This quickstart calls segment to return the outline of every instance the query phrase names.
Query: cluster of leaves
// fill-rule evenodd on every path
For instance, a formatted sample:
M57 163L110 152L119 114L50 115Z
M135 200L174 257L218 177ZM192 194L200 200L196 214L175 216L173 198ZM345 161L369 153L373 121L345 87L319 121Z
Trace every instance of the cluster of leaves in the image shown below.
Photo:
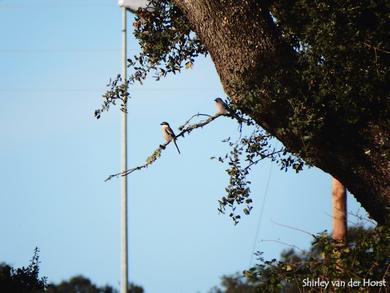
M390 5L388 1L377 1L373 0L363 1L350 0L339 2L297 0L299 1L284 1L276 1L272 6L272 12L283 35L288 44L295 49L297 57L296 69L300 80L301 94L287 99L291 105L293 110L290 119L290 127L300 133L306 133L309 138L305 142L316 136L320 136L327 130L325 125L335 125L347 135L350 130L356 128L360 129L367 126L367 121L374 121L379 125L389 126L390 108L388 101L390 97L390 19Z
M51 293L79 293L83 292L94 293L118 293L118 290L108 285L102 286L100 287L92 283L91 280L83 276L79 275L80 276L75 276L66 281L62 281L61 283L57 284L48 284L46 292ZM143 288L137 285L130 283L128 287L128 293L142 293L144 292Z
M283 54L285 48L282 46L281 53L261 70L262 78L255 79L254 83L249 84L244 80L234 81L236 95L241 97L239 107L249 113L254 113L259 121L265 121L271 117L274 134L279 137L284 137L289 146L308 163L315 163L318 158L318 145L338 144L340 140L335 140L335 129L337 129L337 137L352 137L343 143L343 147L351 147L373 153L381 153L386 161L390 156L389 140L387 133L390 126L390 27L390 4L386 1L359 1L351 0L339 2L298 0L294 1L283 0L270 2L270 10L283 40L290 49L287 54ZM377 125L376 138L367 130L368 126ZM288 123L279 123L277 117L288 116ZM374 149L374 145L380 145L379 149ZM289 141L286 137L294 139Z
M83 292L94 293L118 293L118 290L108 285L100 287L92 283L88 278L81 276L75 276L66 281L63 281L59 284L47 283L47 277L39 277L39 249L35 248L33 256L28 266L15 269L9 265L4 263L0 263L0 292L35 293L45 292L52 293L79 293ZM130 283L128 287L128 293L143 293L144 291L142 287L132 283Z
M233 219L234 224L238 224L241 217L240 213L235 212L237 205L246 204L242 210L245 215L249 215L252 209L252 203L250 186L251 182L247 178L251 171L252 167L256 165L265 159L269 159L278 164L281 170L287 171L292 168L297 173L302 170L304 164L302 160L298 157L291 155L284 147L277 143L276 139L271 135L267 133L260 127L255 126L250 135L242 137L236 142L232 142L230 137L223 141L227 143L231 149L229 153L222 157L212 157L212 159L218 159L219 162L228 164L226 171L229 177L229 184L225 189L227 195L222 197L219 201L219 206L218 210L221 214L226 212L226 207L230 208L229 216ZM253 121L248 118L245 120L248 125L254 125Z
M211 289L208 293L257 293L259 292L257 288L250 282L245 279L242 275L243 274L236 273L236 274L228 276L223 276L221 279L221 288L216 286Z
M39 278L39 252L38 248L35 248L33 256L28 266L15 269L10 266L6 264L0 264L0 292L43 292L47 285L47 280L45 277Z
M141 48L141 52L128 60L128 66L131 70L130 75L126 81L119 76L115 79L109 82L107 91L103 96L103 103L101 107L95 111L95 117L100 118L102 112L108 110L110 105L115 105L116 101L120 101L122 106L122 110L126 109L126 105L127 101L130 96L128 92L133 84L138 83L142 84L145 79L151 74L156 81L170 73L177 74L183 67L191 68L196 57L200 55L206 55L207 51L196 35L191 29L184 15L177 7L167 0L152 0L147 8L139 9L133 24L135 36L138 40Z
M138 13L134 25L136 37L139 41L142 51L135 59L138 64L134 63L131 65L136 65L135 70L140 69L145 67L154 71L154 76L157 80L161 77L165 77L169 73L177 74L184 67L191 68L195 58L201 54L203 55L207 54L206 49L197 37L192 31L187 20L184 15L178 8L169 1L165 0L162 1L156 0L151 1L152 11L142 10Z
M121 102L121 110L124 111L126 110L126 105L129 95L128 90L128 81L123 81L121 76L117 74L117 76L114 80L110 80L107 86L108 88L106 92L102 97L103 99L103 103L100 108L95 110L94 114L95 118L100 119L102 112L108 111L111 105L116 105L116 102L119 101Z
M293 248L282 253L280 260L265 261L263 257L258 253L259 264L240 274L222 278L229 281L225 291L213 291L218 293L227 292L234 293L245 292L329 292L316 286L304 286L304 280L318 280L329 281L330 292L352 292L372 290L376 292L385 292L386 288L384 285L383 280L388 284L390 277L390 226L382 226L371 229L366 229L362 227L353 227L348 232L349 243L344 245L334 242L326 232L315 236L310 250L297 253ZM375 281L382 281L382 286L373 287L363 286L363 280ZM332 286L332 281L345 281L345 287ZM352 287L347 284L351 280L361 282L360 286ZM244 285L247 291L233 289L235 288L243 288Z

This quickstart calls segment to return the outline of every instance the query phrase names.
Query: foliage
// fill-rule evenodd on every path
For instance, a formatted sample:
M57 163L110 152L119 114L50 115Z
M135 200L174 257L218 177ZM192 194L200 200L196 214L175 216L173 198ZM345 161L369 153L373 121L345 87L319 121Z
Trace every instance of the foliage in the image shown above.
M112 293L116 292L112 287L108 286L102 287L98 287L88 279L80 275L79 276L75 276L71 278L67 281L63 281L58 284L49 284L47 292L52 293L64 293L68 292L81 293Z
M47 290L48 293L117 293L118 290L108 285L103 286L99 287L91 282L88 278L83 276L79 275L73 277L66 281L64 281L58 284L49 284ZM128 290L128 293L142 293L144 292L143 288L130 282Z
M111 104L115 105L116 101L121 101L122 105L121 109L124 110L129 94L126 90L132 85L136 83L142 83L151 73L156 81L170 73L177 74L183 67L191 68L195 58L201 55L206 55L207 51L190 27L185 17L178 8L169 1L165 0L151 0L150 5L154 7L152 10L148 8L139 10L133 24L135 37L138 39L142 51L128 60L128 65L133 71L125 82L120 75L108 83L109 90L103 96L103 103L101 108L95 111L95 117L100 118L102 112L108 110Z
M183 68L191 68L197 56L207 54L206 49L191 29L185 17L178 8L169 1L152 1L153 11L148 8L139 10L133 24L135 36L138 40L142 50L138 55L128 60L128 65L133 71L126 82L119 76L108 84L109 90L104 94L102 107L95 111L96 118L100 118L103 111L108 110L111 104L115 104L119 99L123 111L130 95L127 90L131 91L131 85L137 82L142 84L148 75L152 74L156 81L170 73L176 74ZM235 105L229 103L234 117L240 124L244 123L254 128L251 135L243 138L235 143L225 140L231 146L231 153L217 159L222 163L227 162L229 167L226 171L229 177L229 183L225 190L227 195L220 198L218 210L223 214L228 206L231 210L229 215L236 225L242 216L236 210L236 205L246 204L242 210L245 215L249 215L252 208L250 194L250 181L246 179L252 167L266 158L276 161L285 172L289 167L293 167L296 172L302 171L303 161L299 158L292 155L282 146L276 151L271 142L272 136L265 133L250 117L242 118L243 115ZM134 171L142 169L152 164L161 156L161 145L146 160L144 165L132 168L124 173L119 173L109 176L106 181L118 176L126 176ZM194 125L190 126L185 130L192 130Z
M303 166L303 162L299 157L291 156L284 147L279 145L273 137L258 126L255 126L249 136L240 137L238 141L232 142L230 137L223 141L228 143L231 149L230 153L222 157L211 157L222 163L227 163L228 167L226 171L229 177L229 185L225 188L226 194L219 201L219 205L218 212L224 213L227 206L232 211L228 214L236 225L241 218L241 214L236 212L236 206L245 204L242 210L245 215L249 215L252 209L252 202L250 188L251 182L247 179L252 167L256 165L261 161L265 159L269 159L276 162L280 167L280 169L286 171L291 168L298 172L302 170ZM251 125L254 123L248 117L245 120L247 124Z
M245 280L245 278L240 274L233 274L235 275L227 276L223 276L221 279L221 283L222 289L218 287L215 287L210 290L209 293L254 293L258 292L257 288L256 287L251 281Z
M169 73L178 73L182 67L191 68L194 58L201 54L205 55L207 52L204 47L191 28L183 13L174 5L169 1L154 0L150 2L154 9L152 13L146 9L139 12L133 25L135 29L135 36L139 41L143 53L134 59L141 66L149 65L149 68L154 70L154 75L157 81L160 77L165 76ZM135 70L140 69L135 66ZM134 62L130 65L136 65Z
M372 112L389 92L389 87L386 83L389 79L389 50L390 42L388 37L390 25L389 20L390 7L388 2L382 1L344 1L340 3L330 3L326 1L302 1L280 1L274 11L279 25L285 33L285 38L299 53L302 73L301 75L310 86L310 91L315 94L314 100L321 101L328 104L323 106L338 112L350 115L354 113L356 117L348 117L351 123L356 123L363 114L372 115L378 119L388 118Z
M118 290L108 285L99 287L91 282L88 278L81 276L76 276L69 279L68 281L64 281L59 284L55 284L53 283L47 284L47 277L43 277L39 278L39 249L35 247L33 256L28 266L15 269L9 265L4 263L0 263L0 292L31 293L38 293L42 292L55 293L118 293ZM143 293L144 291L142 287L132 283L130 283L128 289L128 293Z
M236 211L236 206L245 203L245 207L241 210L245 215L249 215L252 209L250 194L250 186L251 182L247 180L247 176L252 167L265 159L270 159L280 165L280 169L286 171L291 167L297 172L301 171L303 167L303 162L300 158L292 156L283 146L276 147L277 143L271 141L275 139L257 126L254 126L254 122L248 117L244 116L241 112L230 108L230 114L223 114L217 113L213 115L203 114L198 113L194 115L178 128L181 131L176 135L176 139L183 137L194 130L205 126L221 116L227 116L240 122L240 138L234 144L230 138L223 141L229 144L231 151L223 157L218 157L219 163L225 163L229 166L226 172L229 177L229 185L225 188L226 194L219 201L219 205L218 212L225 213L227 206L232 211L228 214L236 225L241 218L241 213ZM156 162L165 148L170 142L168 142L155 149L151 155L146 158L146 163L115 174L110 175L105 181L108 181L115 177L125 176L148 167ZM253 130L249 136L242 136L243 123ZM209 117L207 119L191 124L192 118L203 116ZM210 159L217 159L215 156Z
M390 83L390 37L390 5L388 1L355 1L351 0L338 2L301 0L295 1L276 1L272 8L272 12L280 29L282 30L285 41L296 50L298 58L296 68L298 73L300 88L297 96L285 99L290 103L293 110L290 120L289 129L301 134L307 144L312 139L320 138L326 132L330 125L337 125L339 130L344 132L346 137L351 130L367 127L367 120L389 128L390 107L389 103ZM380 150L376 150L389 158L390 154L389 150L388 137L383 139ZM357 142L364 143L358 139L364 139L364 133L361 133L362 137L356 138ZM276 78L270 86L277 86Z
M275 117L288 116L288 123L276 127L276 135L284 136L288 134L300 141L291 142L296 153L283 147L274 150L275 141L249 118L245 120L255 127L253 134L234 143L227 141L231 147L231 152L217 159L228 163L229 184L226 188L226 196L221 197L219 211L224 213L227 206L231 209L230 215L235 224L241 217L235 206L244 204L243 213L248 215L251 211L250 184L248 176L252 167L265 158L269 158L279 164L282 170L286 171L291 168L297 172L302 169L304 157L307 165L315 164L319 145L326 149L326 144L339 144L339 141L331 141L334 129L338 131L338 137L350 137L345 143L351 146L363 146L365 158L369 160L373 154L380 154L380 160L387 161L390 157L390 138L382 132L390 127L390 76L389 72L390 52L390 5L388 1L356 1L350 0L339 2L298 0L294 1L281 0L264 2L269 9L286 45L293 49L294 54L286 64L269 63L263 70L263 78L250 89L237 86L241 96L246 96L239 102L230 104L234 111L250 113L274 113ZM153 1L154 9L140 9L133 25L142 50L140 54L127 61L132 71L129 79L125 81L119 76L108 84L109 89L103 97L103 106L94 112L97 118L114 103L119 100L124 111L133 83L142 83L150 74L157 80L171 73L176 74L183 68L192 68L196 57L207 54L207 50L196 35L182 11L169 0ZM279 113L276 104L288 105L288 113ZM147 161L153 163L160 155L159 149ZM378 128L373 136L365 132L374 125ZM272 101L271 106L261 101ZM351 138L349 133L358 133ZM368 147L375 145L375 150Z
M22 293L27 292L43 292L46 287L46 277L39 278L39 252L38 248L35 248L33 256L28 266L15 269L8 265L4 263L0 264L0 292L18 292Z
M349 241L347 245L342 245L334 242L326 232L315 235L310 250L297 253L293 248L282 252L280 260L265 261L260 252L257 253L259 264L245 271L241 275L223 276L222 281L223 291L217 288L213 289L215 293L227 292L231 293L246 292L328 292L333 290L337 292L352 292L372 290L376 292L386 292L385 280L387 287L390 280L390 226L379 226L373 229L366 229L362 227L354 227L349 230L348 235ZM318 286L309 286L308 280L318 280L329 281L328 291ZM381 282L370 288L367 284L363 285L364 280L368 280ZM355 288L349 282L355 280ZM337 281L346 281L343 283L337 283ZM360 281L360 285L356 284Z

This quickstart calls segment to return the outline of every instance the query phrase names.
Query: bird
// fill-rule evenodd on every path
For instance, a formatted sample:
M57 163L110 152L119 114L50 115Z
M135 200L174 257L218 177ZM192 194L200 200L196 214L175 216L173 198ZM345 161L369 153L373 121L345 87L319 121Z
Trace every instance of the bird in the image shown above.
M230 112L229 108L225 102L219 97L218 97L213 101L215 101L216 113L219 114L223 115L227 115L231 114L231 110Z
M240 116L236 114L234 110L233 110L219 97L218 96L215 100L216 114L222 115L226 115L231 117L232 118L237 120L240 125L240 129L241 129L241 125L244 121Z
M172 129L168 123L168 122L165 122L165 121L160 124L164 140L168 143L173 140L173 141L178 152L180 155L180 151L177 145L176 141L176 137Z

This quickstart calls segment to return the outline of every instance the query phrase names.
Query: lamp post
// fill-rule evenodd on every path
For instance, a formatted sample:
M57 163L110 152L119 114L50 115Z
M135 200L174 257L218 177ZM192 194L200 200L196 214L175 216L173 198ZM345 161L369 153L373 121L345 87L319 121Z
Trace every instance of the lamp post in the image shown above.
M121 278L120 293L127 293L128 289L128 227L127 214L127 176L123 176L121 183L121 256ZM122 79L124 83L127 78L127 20L126 16L128 10L134 13L140 8L146 8L148 4L148 0L119 0L118 3L122 10L122 57ZM127 170L127 104L125 100L122 115L122 123L121 146L121 171L123 172Z

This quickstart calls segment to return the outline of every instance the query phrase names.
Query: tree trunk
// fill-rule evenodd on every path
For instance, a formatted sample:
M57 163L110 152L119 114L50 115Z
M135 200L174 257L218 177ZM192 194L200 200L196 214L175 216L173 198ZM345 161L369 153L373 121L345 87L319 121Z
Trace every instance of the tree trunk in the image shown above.
M299 154L303 159L336 177L347 187L377 223L384 223L387 212L386 207L390 207L390 162L378 151L383 143L383 137L389 138L389 128L387 124L380 125L375 121L367 125L351 129L343 128L342 118L328 117L323 130L309 140L309 145L305 142L303 133L294 131L290 128L291 116L293 111L287 99L278 99L262 90L265 79L277 77L286 93L286 97L293 95L298 96L304 94L310 95L309 91L305 93L306 85L299 84L295 69L296 63L295 51L286 45L276 27L268 10L264 5L267 1L249 0L245 1L227 0L172 0L186 16L193 29L207 48L214 63L225 91L240 110L249 115L262 127L280 140L291 152ZM301 111L310 111L310 105L304 105ZM303 89L298 93L296 88Z
M346 190L342 183L336 179L337 178L332 177L332 227L333 229L332 234L332 238L336 241L340 243L345 243L346 239L347 227L347 219L346 196Z

